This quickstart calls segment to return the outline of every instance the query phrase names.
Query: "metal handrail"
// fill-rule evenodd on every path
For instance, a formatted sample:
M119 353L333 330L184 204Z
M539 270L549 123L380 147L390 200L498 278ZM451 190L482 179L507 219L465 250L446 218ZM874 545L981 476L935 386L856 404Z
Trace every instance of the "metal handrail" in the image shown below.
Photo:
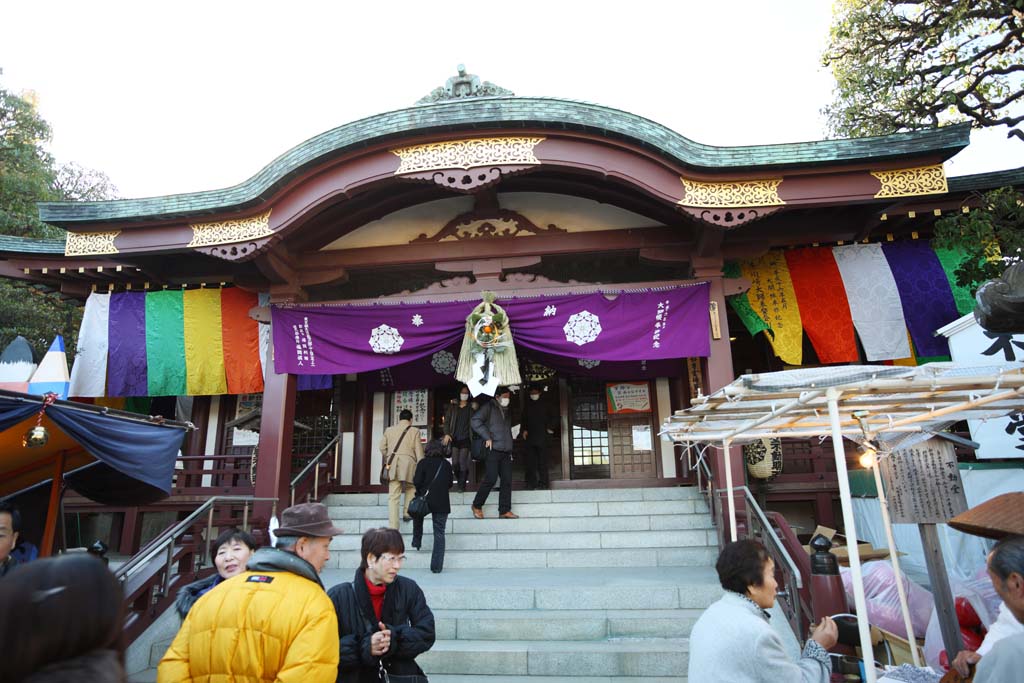
M324 447L319 453L316 454L290 482L290 504L295 505L295 491L299 482L305 477L310 468L315 468L314 473L314 497L317 497L318 490L319 470L318 466L320 461L323 457L341 438L341 434L336 434Z
M771 542L774 547L785 561L791 574L796 577L797 588L803 588L802 577L799 570L791 556L785 548L770 522L756 501L748 487L742 486L734 487L734 492L743 490L747 504L753 511L770 538ZM717 489L716 493L723 493L727 491L726 489Z
M148 563L162 554L167 554L169 558L173 552L174 541L182 534L192 527L194 523L204 512L208 512L208 530L212 525L212 517L213 509L216 504L224 502L245 503L247 512L249 503L260 502L272 502L272 516L276 514L277 498L260 498L249 496L216 496L209 499L183 520L158 536L142 550L122 565L114 572L117 579L123 583L135 569ZM247 513L242 525L247 526Z

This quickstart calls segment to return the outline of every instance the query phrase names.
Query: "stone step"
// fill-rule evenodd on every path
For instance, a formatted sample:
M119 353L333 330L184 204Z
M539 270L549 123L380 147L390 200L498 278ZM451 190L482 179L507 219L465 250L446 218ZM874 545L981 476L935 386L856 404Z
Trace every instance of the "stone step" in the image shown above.
M499 569L539 568L596 568L619 567L685 567L708 566L714 562L718 554L717 546L706 545L698 547L578 549L496 550L445 550L444 569L471 569L476 568ZM357 550L333 552L328 566L332 568L356 567L360 562L360 554ZM426 550L416 551L407 546L407 559L405 567L411 569L430 568L430 552Z
M655 610L704 609L720 597L722 591L715 571L708 566L678 567L655 567L649 562L642 567L589 569L561 568L527 568L498 573L488 569L448 569L437 575L427 570L403 567L402 575L413 579L423 589L429 607L435 611L453 610L461 611L484 610L507 611L538 610L568 611L591 610ZM327 569L321 577L325 587L353 580L356 564L350 569Z
M616 531L657 531L683 529L714 529L710 515L705 513L580 517L522 517L518 519L498 519L496 508L485 507L486 519L480 520L468 515L464 517L449 517L446 526L446 534L467 533L471 534L499 532L530 533ZM335 519L335 524L344 529L347 535L360 535L370 529L388 525L387 509L380 509L378 517L359 519ZM413 528L412 522L400 522L400 532L410 536ZM427 516L424 525L427 534L432 533L432 520Z
M524 503L563 503L586 502L690 500L704 499L696 487L677 487L670 487L583 489L513 490L513 501ZM331 494L324 499L324 504L330 506L362 506L387 505L388 493L350 493L348 494ZM450 496L453 505L460 504L470 505L476 492L470 491L461 493L452 488ZM496 489L490 496L497 495Z
M439 641L429 651L417 657L417 662L428 675L439 674L483 675L493 674L523 676L548 676L566 679L588 676L618 677L679 676L686 672L688 664L688 639L681 639L578 641Z
M656 610L514 610L510 611L488 610L434 610L437 640L547 640L580 641L601 640L609 638L688 638L693 625L703 611L699 609Z
M705 501L690 499L678 500L628 501L597 501L566 503L521 503L513 497L512 511L522 518L555 518L613 516L707 514ZM341 505L329 505L330 518L341 521L343 528L345 520L359 520L366 519L387 521L388 517L387 504L353 506ZM473 517L470 501L464 504L452 503L449 517L455 519ZM489 498L483 509L485 518L496 518L498 514L496 495Z
M716 544L716 532L712 529L693 529L657 531L564 532L560 533L496 533L446 533L445 538L446 551L605 549L638 548L685 548L707 546ZM347 534L333 538L330 546L332 551L358 551L361 546L361 536L354 534ZM421 548L425 551L433 547L433 531L429 527L424 529ZM411 547L411 532L405 540L407 557L417 552Z
M485 681L489 683L563 683L567 678L563 676L528 676L432 674L430 678L431 683L475 683L479 681ZM686 683L687 677L668 677L596 676L581 676L570 679L575 683Z

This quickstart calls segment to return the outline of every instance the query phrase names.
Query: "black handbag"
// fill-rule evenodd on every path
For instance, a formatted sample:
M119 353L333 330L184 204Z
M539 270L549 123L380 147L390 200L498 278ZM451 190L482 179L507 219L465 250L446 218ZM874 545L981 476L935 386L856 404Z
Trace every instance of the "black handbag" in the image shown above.
M410 517L421 519L425 517L430 511L429 504L426 497L429 493L432 486L444 464L442 461L436 469L435 474L422 496L416 496L409 502L408 509L408 513Z
M390 480L389 475L389 469L396 455L397 451L409 430L413 427L411 425L404 430L386 462L382 466L380 471L379 480L382 485L388 485Z
M470 444L470 453L472 461L479 463L485 462L490 449L486 447L484 439L478 437L474 434Z

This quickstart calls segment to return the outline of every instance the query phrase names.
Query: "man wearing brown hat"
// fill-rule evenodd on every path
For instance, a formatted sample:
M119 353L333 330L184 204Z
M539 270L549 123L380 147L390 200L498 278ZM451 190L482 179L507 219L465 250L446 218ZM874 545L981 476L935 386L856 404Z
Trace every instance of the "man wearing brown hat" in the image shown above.
M281 513L281 526L276 530L277 548L259 548L248 562L247 571L223 582L200 598L192 608L158 669L158 683L198 680L272 680L284 683L329 683L336 680L339 655L337 617L332 603L325 592L319 575L330 556L329 545L332 537L343 532L332 524L326 507L318 503L307 503L288 508Z

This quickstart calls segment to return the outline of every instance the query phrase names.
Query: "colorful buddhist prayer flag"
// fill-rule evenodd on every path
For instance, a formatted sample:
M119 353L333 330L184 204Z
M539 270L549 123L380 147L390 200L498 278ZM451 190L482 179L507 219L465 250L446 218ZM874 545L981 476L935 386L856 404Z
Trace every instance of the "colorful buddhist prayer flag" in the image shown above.
M934 332L958 317L956 305L945 273L938 259L928 243L922 240L883 243L882 249L897 285L906 321L918 355L929 356L949 355L947 339L941 335L936 336Z
M879 244L859 244L833 247L833 255L840 272L854 324L869 361L878 361L909 357L911 353L906 333L906 324L898 289L889 265Z
M70 377L69 395L75 397L104 397L107 371L109 311L111 296L107 294L94 293L87 299L79 332L75 358Z
M109 295L108 350L110 361L107 370L107 396L131 396L146 395L147 391L146 319L145 292L122 292Z
M61 399L67 399L70 380L63 337L57 335L29 382L27 393L38 394L55 393Z
M777 356L784 362L791 365L800 365L802 361L802 346L803 332L800 312L785 256L781 251L771 251L758 259L741 263L742 274L751 281L748 297L753 308L771 327L774 334L769 340Z
M0 355L0 389L25 393L28 389L28 383L37 366L34 360L34 353L32 347L24 337L18 336L12 340Z
M973 292L967 287L958 285L955 271L963 260L963 254L953 250L936 248L934 252L944 271L949 285L951 289L957 310L960 316L972 313L975 306L975 300Z
M263 390L262 364L260 359L258 324L247 315L257 303L256 295L234 288L181 291L129 292L106 295L93 293L89 298L80 333L79 347L87 352L75 361L75 389L96 396L215 395L229 393L257 393ZM95 358L105 346L106 358Z
M784 252L799 308L802 323L821 363L857 362L859 358L853 322L842 279L830 248L820 247L788 250Z
M727 297L727 302L739 318L752 337L763 331L770 337L774 335L770 327L757 313L750 304L747 292ZM735 262L727 262L723 268L723 277L733 279L743 277L739 264Z
M148 394L152 396L187 394L185 357L184 352L184 313L183 292L170 290L146 293L146 339Z

